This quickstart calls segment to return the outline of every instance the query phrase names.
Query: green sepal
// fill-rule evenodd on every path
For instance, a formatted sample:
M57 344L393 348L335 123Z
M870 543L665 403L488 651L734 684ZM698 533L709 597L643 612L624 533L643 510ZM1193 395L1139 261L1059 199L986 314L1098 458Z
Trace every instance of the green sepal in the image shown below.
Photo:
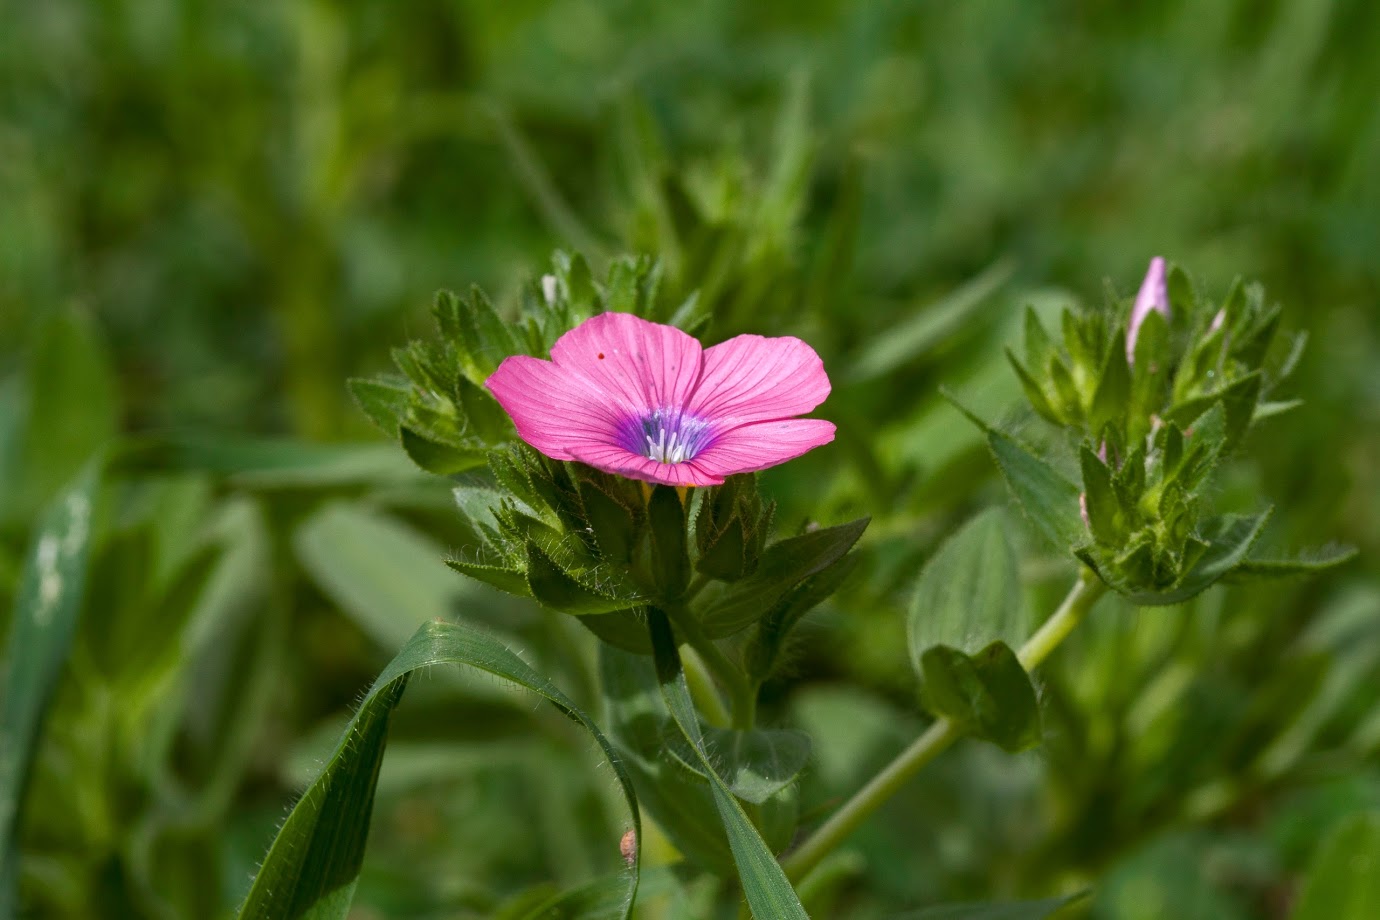
M1117 492L1113 487L1111 471L1086 445L1080 449L1080 461L1084 490L1083 497L1090 529L1096 541L1106 544L1116 544L1125 534L1125 516Z
M1023 390L1033 409L1044 418L1054 424L1059 425L1064 424L1064 420L1056 410L1042 389L1040 385L1020 362L1011 349L1007 348L1005 352L1008 361L1016 373Z
M561 566L546 552L532 542L527 547L527 584L533 598L543 605L559 612L579 616L591 614L610 613L635 607L645 602L646 598L628 590L618 591L609 590L609 582L600 580L589 573L583 573L579 578Z
M514 569L457 559L447 559L446 564L456 571L510 594L525 597L532 596L524 569Z
M658 595L667 602L680 598L687 588L689 579L689 561L687 557L686 523L684 506L676 488L658 484L653 490L647 506L648 531L651 545L651 572Z
M819 573L842 558L860 538L871 519L862 518L849 523L802 534L773 544L763 552L760 564L753 574L730 585L716 602L703 612L702 625L713 639L734 634L762 618L787 592L807 578Z

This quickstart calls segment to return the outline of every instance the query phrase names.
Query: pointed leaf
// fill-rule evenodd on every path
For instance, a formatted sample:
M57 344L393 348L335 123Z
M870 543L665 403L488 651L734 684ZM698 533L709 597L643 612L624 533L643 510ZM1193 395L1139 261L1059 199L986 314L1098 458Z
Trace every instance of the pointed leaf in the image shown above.
M92 461L73 483L52 502L38 529L23 570L0 671L4 691L0 693L0 917L14 916L18 870L17 833L30 771L47 710L67 657L83 600L90 549L91 519L99 477L99 465Z
M675 723L698 757L703 774L708 778L720 818L727 834L746 900L756 920L809 920L780 865L710 761L685 679L671 626L664 613L654 609L649 612L649 625L657 673L665 703Z
M703 613L703 627L713 639L733 634L762 618L786 593L805 579L822 571L842 558L860 538L870 519L862 518L846 524L821 529L777 542L764 551L757 569L752 575L733 583L718 601Z
M510 681L546 698L593 737L614 772L629 811L634 834L641 836L639 811L630 776L616 752L592 720L561 691L493 636L456 624L433 622L423 625L374 682L329 761L292 810L277 835L237 916L242 920L342 920L347 914L363 861L379 768L384 755L390 718L413 672L440 664L462 664ZM638 857L635 851L619 916L630 918L638 887Z

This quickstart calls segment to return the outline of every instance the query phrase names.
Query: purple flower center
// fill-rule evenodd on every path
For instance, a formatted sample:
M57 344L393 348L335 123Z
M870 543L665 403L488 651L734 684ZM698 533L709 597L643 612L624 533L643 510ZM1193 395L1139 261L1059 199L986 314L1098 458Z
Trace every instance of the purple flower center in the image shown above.
M713 443L715 434L710 423L685 413L679 409L656 409L639 416L629 417L619 427L618 438L621 445L632 452L664 464L676 464L691 460Z

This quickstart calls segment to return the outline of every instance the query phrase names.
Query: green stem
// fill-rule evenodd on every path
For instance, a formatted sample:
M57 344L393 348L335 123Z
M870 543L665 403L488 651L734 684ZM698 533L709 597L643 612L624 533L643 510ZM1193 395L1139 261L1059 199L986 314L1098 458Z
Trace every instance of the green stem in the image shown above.
M861 789L795 850L783 863L788 878L795 882L800 881L827 855L840 845L874 812L894 795L924 766L961 736L962 729L948 720L941 718L932 724L927 730ZM1034 669L1064 640L1106 590L1106 585L1086 570L1053 615L1020 649L1017 657L1026 669Z
M729 696L732 708L732 726L743 731L752 728L755 720L756 691L744 674L706 633L690 611L682 606L673 607L667 606L664 610L683 640L688 644L719 681Z
M730 713L698 653L692 648L682 654L682 663L691 695L697 707L711 725L721 728L727 728L731 722Z

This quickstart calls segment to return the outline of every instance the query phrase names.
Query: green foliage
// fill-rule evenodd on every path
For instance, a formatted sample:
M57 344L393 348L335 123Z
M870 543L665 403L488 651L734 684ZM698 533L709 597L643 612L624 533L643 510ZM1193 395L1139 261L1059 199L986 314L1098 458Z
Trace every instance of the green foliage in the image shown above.
M1356 816L1333 830L1324 840L1291 917L1295 920L1320 920L1326 918L1353 920L1373 916L1380 908L1380 875L1376 871L1376 864L1380 857L1380 817L1373 813Z
M4 681L4 693L0 700L0 914L8 915L14 910L19 867L18 834L35 754L61 670L75 631L85 588L99 470L93 462L55 501L44 517L26 562L0 673Z
M538 693L590 733L608 757L628 807L635 840L641 835L641 822L631 780L595 723L554 685L496 639L475 630L441 622L425 623L374 682L332 755L285 820L237 916L244 918L344 918L349 911L363 860L379 771L387 744L389 721L414 671L440 664L459 664L479 669ZM634 851L618 916L630 917L638 886L638 854Z
M648 617L657 675L663 699L675 725L691 747L699 763L700 771L708 780L718 814L726 832L746 900L755 918L788 920L807 917L798 898L777 861L711 761L693 704L688 691L669 621L657 610Z
M690 610L703 611L752 575L772 537L871 514L868 533L837 563L787 589L756 621L713 645L751 677L764 731L805 730L815 741L808 767L757 815L773 851L814 827L922 730L905 627L917 575L959 524L1008 492L1024 610L1051 610L1086 554L1130 593L1164 599L1194 584L1192 552L1229 559L1269 500L1275 511L1240 562L1206 591L1148 612L1112 596L1039 671L1043 745L1037 757L1010 758L992 744L957 744L856 832L800 893L812 916L888 916L912 905L1033 898L1092 883L1095 917L1287 917L1329 828L1380 807L1376 566L1380 551L1375 317L1377 11L1373 4L1183 0L1136 8L986 4L609 5L557 0L529 4L115 3L54 0L9 14L0 33L0 604L0 631L11 634L41 513L100 445L115 437L92 533L86 602L33 756L19 840L19 911L64 919L226 917L240 901L284 811L347 722L360 694L419 620L461 612L522 654L593 716L605 703L594 655L632 646L651 671L645 615L637 608L570 619L542 611L529 599L527 538L562 541L627 570L651 563L643 494L576 477L585 533L537 502L514 553L499 540L499 479L472 448L511 444L512 431L456 357L433 404L390 359L391 345L428 338L412 369L446 350L429 314L434 290L487 291L500 348L527 346L529 310L545 316L541 267L555 248L587 254L588 278L571 263L569 303L641 305L712 343L740 332L799 335L821 352L836 388L820 414L841 426L836 444L761 476L707 517L698 489L686 504ZM416 678L393 719L356 909L379 917L516 916L622 907L617 846L625 810L587 735L529 697L497 701L493 678L466 681ZM734 902L734 866L708 784L668 756L664 707L649 742L668 792L647 835L639 911L671 920L699 920ZM1125 361L1112 343L1147 257L1159 251L1196 272L1171 276L1174 322L1142 329L1143 349L1169 348L1179 367ZM1139 405L1124 443L1088 468L1121 393ZM671 813L719 834L717 864L672 832ZM935 394L950 384L1000 435L964 424ZM1153 405L1201 415L1165 422L1149 444ZM420 472L400 443L433 468L467 470L453 483ZM1145 442L1145 479L1127 474L1128 443ZM499 590L439 570L444 553ZM1099 339L1060 321L1104 313ZM725 685L713 675L691 686L700 704ZM1152 468L1180 450L1172 487ZM503 353L466 351L471 374ZM415 398L420 437L397 424Z
M994 508L970 520L934 554L920 574L908 622L910 651L926 703L936 716L947 718L978 737L989 740L1008 751L1018 751L1039 743L1041 730L1039 707L1032 682L1012 650L1027 639L1027 618L1019 588L1016 556L1007 539L1003 512Z

